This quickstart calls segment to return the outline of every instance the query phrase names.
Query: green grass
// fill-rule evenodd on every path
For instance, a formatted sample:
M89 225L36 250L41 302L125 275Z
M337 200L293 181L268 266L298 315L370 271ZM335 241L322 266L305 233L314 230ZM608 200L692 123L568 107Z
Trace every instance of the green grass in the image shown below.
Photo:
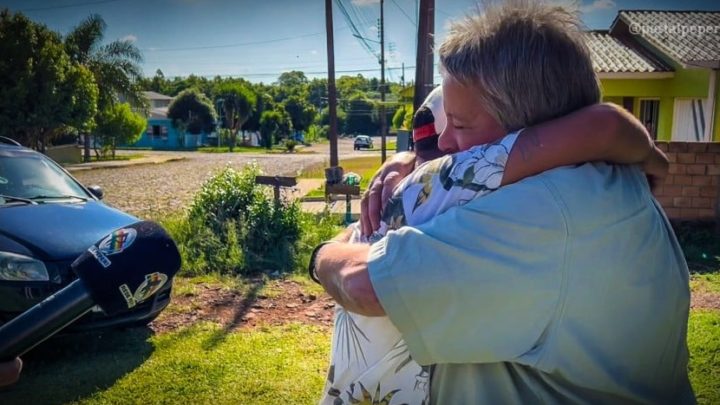
M366 189L372 177L381 165L381 160L380 156L366 156L368 157L353 158L340 161L339 165L343 167L344 173L354 172L361 176L360 188L361 192ZM328 165L327 161L324 165L315 165L307 168L300 174L299 178L325 178L325 169ZM319 188L308 193L307 197L325 197L324 185Z
M720 294L720 272L716 272L714 273L692 274L690 280L690 287L693 292L697 291L713 293Z
M218 325L204 323L173 333L153 336L147 328L69 338L35 350L32 358L26 358L26 367L21 381L9 391L0 394L3 403L57 404L62 403L95 404L239 404L280 403L307 404L316 403L323 386L329 349L329 337L327 331L314 327L296 324L227 333Z
M688 327L688 344L691 356L689 367L690 379L699 404L720 404L720 311L706 310L692 310Z
M237 146L233 148L233 153L270 153L270 151L263 147L241 146ZM214 153L230 153L229 147L225 146L223 147L203 147L197 148L197 152Z
M99 157L92 154L90 162L118 161L124 161L137 159L145 157L145 154L133 154L117 155L113 158L112 156L103 157L101 156Z

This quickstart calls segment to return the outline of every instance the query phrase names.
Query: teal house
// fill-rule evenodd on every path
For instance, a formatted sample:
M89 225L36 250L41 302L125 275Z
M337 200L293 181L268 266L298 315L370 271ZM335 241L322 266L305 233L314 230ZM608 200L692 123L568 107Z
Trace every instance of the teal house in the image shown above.
M146 130L138 141L128 146L158 149L193 149L208 144L209 139L215 134L196 134L180 133L173 125L172 121L168 117L168 108L174 97L172 97L150 91L145 91L144 95L148 99L150 107Z

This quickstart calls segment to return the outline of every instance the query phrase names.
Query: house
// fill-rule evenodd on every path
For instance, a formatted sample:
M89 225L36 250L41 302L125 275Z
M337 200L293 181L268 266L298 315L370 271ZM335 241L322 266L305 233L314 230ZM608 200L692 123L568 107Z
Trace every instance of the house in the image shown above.
M174 127L171 119L168 118L168 109L173 97L150 91L142 92L149 101L149 111L147 127L145 132L138 141L130 146L135 147L149 147L155 149L176 149L195 148L208 142L208 134L195 135L187 134L183 134Z
M718 101L719 85L716 74L720 68L720 11L671 11L621 10L608 31L592 31L588 33L588 43L595 67L602 84L603 99L623 106L640 119L656 139L668 141L720 141L720 105Z

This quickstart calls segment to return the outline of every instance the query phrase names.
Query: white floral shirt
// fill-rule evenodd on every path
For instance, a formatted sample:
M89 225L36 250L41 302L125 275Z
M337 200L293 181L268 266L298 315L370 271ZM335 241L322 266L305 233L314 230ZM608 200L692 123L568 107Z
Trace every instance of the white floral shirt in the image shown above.
M387 317L367 317L346 311L340 305L336 305L330 367L320 404L428 404L430 375L428 366L422 367L413 360L401 335ZM413 226L423 223L453 207L485 195L499 188L510 151L521 131L517 131L493 143L473 147L468 150L436 159L423 164L401 182L395 191L384 211L380 229L368 239L361 236L359 226L355 225L351 240L356 243L377 241L389 231L408 225Z

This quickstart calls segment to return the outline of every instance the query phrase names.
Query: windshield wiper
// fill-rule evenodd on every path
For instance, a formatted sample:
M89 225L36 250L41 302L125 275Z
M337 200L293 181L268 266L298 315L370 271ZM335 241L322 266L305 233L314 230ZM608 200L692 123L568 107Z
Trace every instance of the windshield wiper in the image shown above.
M37 195L29 198L33 202L35 202L35 200L41 200L62 199L78 199L84 201L88 201L88 198L80 196L70 195Z
M1 194L0 195L0 199L11 202L13 201L26 203L28 204L37 205L37 202L34 201L30 199L19 197Z

